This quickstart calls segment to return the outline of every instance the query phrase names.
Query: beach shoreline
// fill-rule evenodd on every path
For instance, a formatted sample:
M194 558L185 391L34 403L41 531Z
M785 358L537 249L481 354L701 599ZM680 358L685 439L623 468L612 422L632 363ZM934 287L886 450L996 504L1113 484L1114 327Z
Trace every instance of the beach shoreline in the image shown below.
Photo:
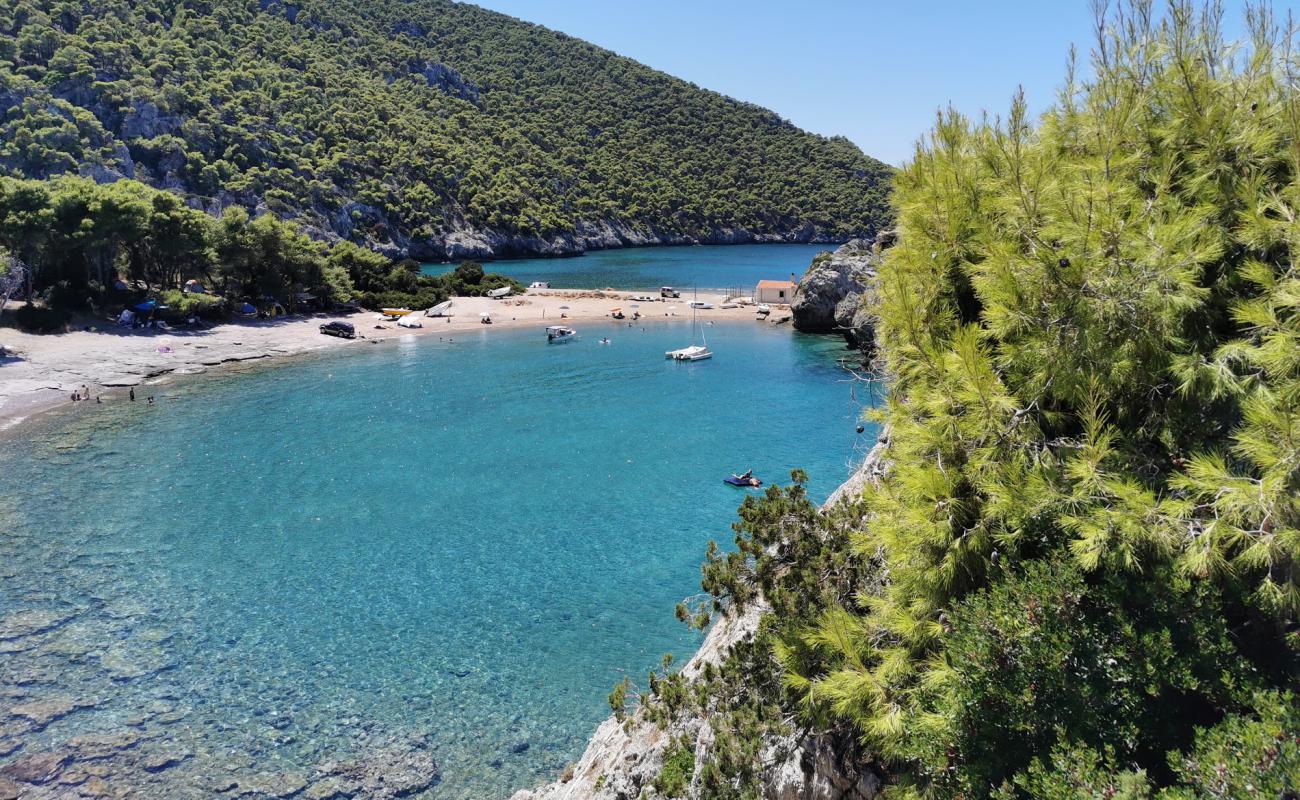
M117 327L106 321L89 329L53 334L26 334L11 328L0 328L0 342L10 355L0 360L0 434L12 433L28 421L56 408L98 403L129 402L129 392L135 388L136 402L147 402L151 385L183 375L203 373L236 364L382 343L406 336L452 336L499 329L536 328L540 337L545 326L561 324L574 326L586 338L605 336L632 322L632 313L640 311L636 325L689 321L693 296L633 305L636 292L616 291L544 289L501 300L485 298L453 298L452 317L422 317L420 328L404 328L366 311L344 314L323 313L266 320L234 321L199 330L154 330ZM698 299L715 307L698 311L700 321L747 321L760 325L753 305L722 309L722 293L700 293ZM320 334L319 325L335 320L353 323L358 338L350 340ZM772 321L788 316L782 306L774 306ZM72 402L73 392L88 392L89 400ZM618 320L610 316L613 308L621 308L627 319ZM491 325L481 322L483 312L491 315Z

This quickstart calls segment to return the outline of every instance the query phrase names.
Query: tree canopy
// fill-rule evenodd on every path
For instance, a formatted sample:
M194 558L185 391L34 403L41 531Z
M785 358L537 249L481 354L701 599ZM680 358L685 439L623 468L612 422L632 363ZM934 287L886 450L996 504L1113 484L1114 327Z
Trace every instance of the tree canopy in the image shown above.
M773 605L754 647L732 657L743 679L713 678L703 701L722 749L711 756L709 797L756 796L735 765L763 749L744 743L790 725L852 741L890 781L889 796L950 798L1283 797L1300 785L1300 726L1295 697L1300 675L1300 95L1292 68L1296 29L1280 29L1265 9L1248 12L1249 43L1235 48L1221 39L1219 9L1173 0L1165 13L1137 0L1101 19L1090 80L1066 83L1055 106L1034 124L1018 96L1006 118L973 121L945 111L896 180L900 238L882 264L874 297L880 370L890 388L881 411L889 473L853 502L823 515L815 512L798 485L743 505L734 554L711 549L703 584L716 598L708 612L764 594Z
M523 236L554 236L586 223L610 222L672 235L703 236L740 226L755 233L842 237L870 233L888 220L888 167L864 155L847 140L804 133L769 111L714 94L573 38L480 8L441 0L17 0L0 7L0 174L38 178L78 172L101 181L123 176L182 192L210 209L237 203L298 220L304 228L379 247L419 249L466 228Z

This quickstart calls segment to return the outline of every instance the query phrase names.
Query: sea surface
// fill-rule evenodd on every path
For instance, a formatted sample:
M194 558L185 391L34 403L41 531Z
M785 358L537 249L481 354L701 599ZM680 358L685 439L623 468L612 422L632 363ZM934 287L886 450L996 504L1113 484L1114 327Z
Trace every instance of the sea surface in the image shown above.
M839 368L843 342L753 323L720 324L704 328L716 357L696 364L668 362L662 352L690 343L686 322L631 328L593 322L575 343L548 347L540 330L481 331L447 341L428 335L154 385L157 403L84 404L11 433L0 443L0 765L55 763L57 781L137 790L142 797L282 796L371 780L371 797L390 796L377 780L421 786L434 758L442 780L415 797L492 799L555 777L607 714L606 694L625 674L641 680L666 651L686 660L701 640L674 620L673 604L698 591L698 567L710 538L731 545L730 525L743 494L720 479L750 467L763 479L786 482L792 467L808 470L811 494L820 501L844 479L875 438L854 430L871 393Z
M767 244L757 245L678 246L630 248L593 251L577 257L506 260L490 262L485 268L514 278L527 285L534 281L549 282L553 288L611 289L655 291L665 285L685 289L741 289L748 294L760 279L789 280L791 275L802 276L817 253L836 249L834 244ZM454 264L423 264L421 270L427 274L439 274L453 270Z

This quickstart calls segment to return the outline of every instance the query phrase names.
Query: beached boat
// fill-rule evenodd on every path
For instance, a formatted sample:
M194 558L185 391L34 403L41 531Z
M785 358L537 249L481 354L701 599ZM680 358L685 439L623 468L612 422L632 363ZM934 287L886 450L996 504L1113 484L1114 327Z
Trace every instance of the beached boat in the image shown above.
M412 310L405 308L382 308L380 313L387 317L394 318L404 316L410 314Z
M577 333L574 329L564 326L550 326L545 329L547 334L548 343L565 343L577 338Z

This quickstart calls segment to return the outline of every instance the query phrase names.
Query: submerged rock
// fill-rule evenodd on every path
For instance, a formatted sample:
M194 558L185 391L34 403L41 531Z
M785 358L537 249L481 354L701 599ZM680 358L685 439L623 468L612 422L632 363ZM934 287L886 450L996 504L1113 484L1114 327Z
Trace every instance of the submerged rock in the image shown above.
M14 705L9 710L11 715L30 721L38 729L44 728L50 723L67 715L78 709L89 707L94 703L81 702L65 696L55 696L39 700L35 700Z
M71 754L67 751L49 751L22 756L0 769L0 776L23 783L34 784L43 784L57 779L71 759Z
M337 782L331 786L349 786L352 792L374 800L386 800L404 797L430 789L441 781L441 772L425 738L413 738L368 754L363 758L322 764L317 770L326 778L335 778Z
M49 609L24 609L0 616L0 642L50 631L76 616L74 613Z

